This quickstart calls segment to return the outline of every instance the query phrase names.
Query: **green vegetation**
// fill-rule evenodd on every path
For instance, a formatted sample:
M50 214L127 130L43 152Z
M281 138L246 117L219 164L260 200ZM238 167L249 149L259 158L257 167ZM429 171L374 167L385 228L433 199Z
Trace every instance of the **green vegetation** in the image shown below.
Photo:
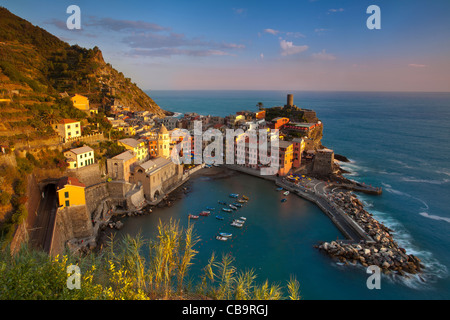
M189 279L189 271L194 262L197 251L193 248L199 240L191 226L186 229L181 228L178 222L170 220L168 224L159 223L157 239L144 241L141 236L134 237L126 236L118 243L112 238L107 249L99 254L93 254L83 257L78 257L68 253L51 259L47 254L23 247L14 255L9 254L9 248L0 251L0 299L76 299L105 300L114 299L121 300L174 299L283 299L282 286L275 284L270 284L267 280L261 284L255 283L256 275L253 270L239 271L233 266L233 258L225 254L219 262L213 254L198 284ZM68 279L67 267L71 265L79 266L81 272L80 289L69 289L67 285ZM299 282L292 276L287 285L288 299L299 299Z
M13 195L3 190L0 194L0 205L5 206L12 205L12 210L8 216L6 216L0 227L0 238L6 242L10 242L17 227L23 220L27 218L28 212L26 207L27 199L27 181L29 175L37 170L41 170L58 168L62 171L66 168L67 164L64 160L63 154L57 150L53 151L42 149L36 157L30 153L26 153L26 157L16 157L17 166L3 165L0 166L0 179L4 186L11 185L13 190Z

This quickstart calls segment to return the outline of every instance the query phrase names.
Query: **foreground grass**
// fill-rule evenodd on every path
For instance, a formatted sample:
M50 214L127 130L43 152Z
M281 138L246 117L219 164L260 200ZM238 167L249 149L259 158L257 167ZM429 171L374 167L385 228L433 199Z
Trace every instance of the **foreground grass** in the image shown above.
M257 284L255 270L239 271L233 266L234 259L229 255L224 255L218 260L213 253L204 269L204 274L195 281L189 280L189 270L197 253L194 247L199 240L192 227L185 229L181 228L178 222L170 220L167 224L159 223L157 239L146 241L140 236L133 237L127 236L119 243L112 238L107 249L100 254L91 254L85 257L74 256L69 253L52 258L44 253L24 247L15 255L11 255L8 249L0 251L0 299L55 299L68 300L73 299L106 300L187 299L254 300L281 299L300 299L298 281L292 276L287 283L288 298L283 296L283 287L277 284L270 284L267 280L261 284ZM76 284L72 272L67 270L70 265L78 266L80 270L80 289L69 289L70 286ZM144 253L151 258L145 260Z

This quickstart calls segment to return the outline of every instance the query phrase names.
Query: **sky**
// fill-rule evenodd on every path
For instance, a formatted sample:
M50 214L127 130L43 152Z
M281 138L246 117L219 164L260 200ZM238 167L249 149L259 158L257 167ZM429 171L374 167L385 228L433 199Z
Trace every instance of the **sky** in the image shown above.
M15 14L45 29L66 42L88 48L98 47L102 50L104 59L145 90L288 90L347 91L450 91L450 0L339 0L253 1L183 0L147 1L131 0L124 1L30 0L0 0L0 4ZM72 14L66 12L69 5L77 5L81 11L81 29L68 30L66 22ZM369 29L366 22L373 14L366 11L371 4L380 7L380 29Z

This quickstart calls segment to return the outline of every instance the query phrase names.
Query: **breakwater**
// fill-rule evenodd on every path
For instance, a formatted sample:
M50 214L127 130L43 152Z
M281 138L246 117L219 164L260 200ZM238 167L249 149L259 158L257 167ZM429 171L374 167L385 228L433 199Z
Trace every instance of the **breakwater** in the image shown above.
M307 188L301 185L293 183L284 178L260 176L259 171L234 165L226 165L228 168L269 180L273 181L279 186L317 205L332 221L347 239L338 241L324 242L315 247L321 251L345 264L351 263L355 264L359 263L365 267L375 265L382 269L385 273L394 272L400 275L420 273L424 267L419 258L411 254L407 254L405 249L400 247L393 238L391 230L373 218L371 214L365 210L363 205L355 195L345 189L375 194L381 194L381 189L373 187L356 185L352 189L353 183L330 184L320 187L326 182L310 177L313 188Z

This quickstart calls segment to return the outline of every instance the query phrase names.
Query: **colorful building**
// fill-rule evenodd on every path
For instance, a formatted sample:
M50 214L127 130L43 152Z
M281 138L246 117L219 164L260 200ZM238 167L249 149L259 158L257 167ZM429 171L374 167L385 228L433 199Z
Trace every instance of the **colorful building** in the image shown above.
M55 130L64 141L68 141L67 140L72 138L81 137L81 125L80 121L78 121L70 119L64 119L54 126Z
M75 94L71 99L72 102L74 107L80 110L85 111L89 111L89 100L87 97L77 94Z
M306 144L303 138L295 138L291 141L294 143L293 150L293 167L295 168L299 168L301 165L301 160L304 149L305 151L305 146Z
M84 167L92 164L95 162L94 151L93 149L88 146L83 146L83 147L72 149L68 151L64 152L64 157L65 156L69 165L69 169L74 169Z
M290 122L289 118L283 117L277 117L276 119L275 117L269 125L270 128L273 129L279 129L285 125Z
M294 153L294 143L289 141L281 141L280 139L279 144L279 166L278 175L283 176L287 175L288 173L291 169L293 165Z
M63 208L66 207L81 205L86 205L85 192L85 185L80 182L77 178L73 177L66 177L59 180L57 187L57 192L58 196L59 206Z
M131 138L125 138L127 139L122 139L118 141L118 144L125 147L128 151L129 150L133 151L136 156L137 161L143 161L147 160L148 156L148 150L143 140L138 140Z

